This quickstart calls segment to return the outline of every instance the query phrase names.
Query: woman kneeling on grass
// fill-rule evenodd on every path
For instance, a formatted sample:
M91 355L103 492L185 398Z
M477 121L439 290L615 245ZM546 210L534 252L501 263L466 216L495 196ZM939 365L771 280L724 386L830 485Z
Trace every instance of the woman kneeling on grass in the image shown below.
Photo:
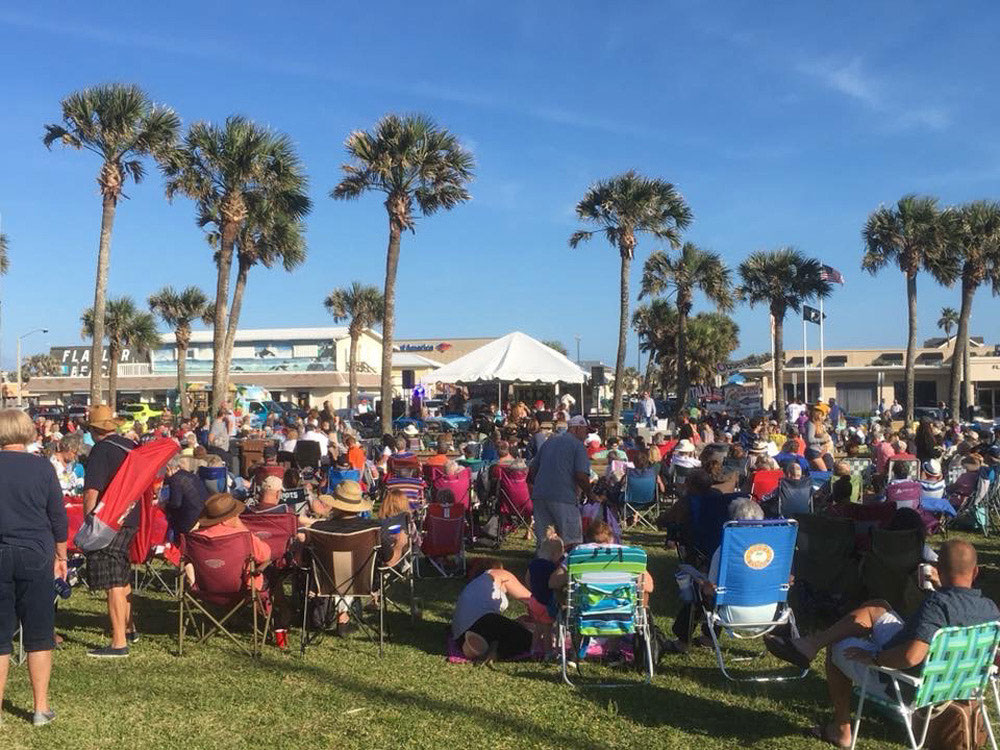
M533 633L522 624L501 614L508 607L508 596L524 603L535 620L546 617L545 607L533 598L529 590L497 560L490 560L482 573L471 579L459 596L451 624L451 634L467 659L477 661L489 658L508 659L530 652L533 641Z

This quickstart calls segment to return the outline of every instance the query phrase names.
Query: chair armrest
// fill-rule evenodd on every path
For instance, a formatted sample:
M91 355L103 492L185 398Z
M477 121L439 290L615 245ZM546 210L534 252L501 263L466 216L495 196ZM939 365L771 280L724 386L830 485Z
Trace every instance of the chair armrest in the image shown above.
M913 676L901 670L893 669L872 664L867 667L871 670L880 672L892 678L908 684L914 687L919 687L922 683L922 678Z

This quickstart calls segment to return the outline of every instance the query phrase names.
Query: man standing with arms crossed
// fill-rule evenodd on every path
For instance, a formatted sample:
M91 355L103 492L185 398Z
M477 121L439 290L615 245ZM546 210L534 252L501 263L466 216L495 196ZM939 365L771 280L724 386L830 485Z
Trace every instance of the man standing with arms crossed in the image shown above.
M529 482L533 482L532 493L534 525L537 545L544 542L546 527L553 524L567 548L583 542L581 517L578 500L579 491L590 500L594 499L590 481L590 460L583 442L588 434L588 425L584 416L571 417L566 433L554 435L541 444L529 468Z
M129 642L136 638L131 615L131 565L129 557L129 547L138 527L141 510L138 502L122 523L120 530L106 547L87 554L87 576L90 589L107 591L107 605L111 630L111 645L88 651L88 656L96 658L123 658L129 656ZM83 493L84 514L92 513L129 452L137 446L134 442L116 433L117 422L109 405L96 405L91 410L88 429L95 442L87 461Z

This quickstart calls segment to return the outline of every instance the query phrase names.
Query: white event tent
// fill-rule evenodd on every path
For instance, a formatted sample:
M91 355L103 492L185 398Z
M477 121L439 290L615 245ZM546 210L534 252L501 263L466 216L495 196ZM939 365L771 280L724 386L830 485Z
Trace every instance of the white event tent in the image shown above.
M560 382L578 384L582 387L587 373L570 359L526 334L515 331L493 341L455 360L428 374L428 378L438 382L455 383L498 382L498 393L502 383L530 384L535 383L555 384Z

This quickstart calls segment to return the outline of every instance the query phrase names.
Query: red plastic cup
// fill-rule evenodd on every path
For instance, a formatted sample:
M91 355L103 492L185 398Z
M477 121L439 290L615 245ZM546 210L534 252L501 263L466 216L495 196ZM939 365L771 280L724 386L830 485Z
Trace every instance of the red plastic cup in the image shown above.
M283 629L276 629L274 632L276 645L281 651L287 649L287 630Z

